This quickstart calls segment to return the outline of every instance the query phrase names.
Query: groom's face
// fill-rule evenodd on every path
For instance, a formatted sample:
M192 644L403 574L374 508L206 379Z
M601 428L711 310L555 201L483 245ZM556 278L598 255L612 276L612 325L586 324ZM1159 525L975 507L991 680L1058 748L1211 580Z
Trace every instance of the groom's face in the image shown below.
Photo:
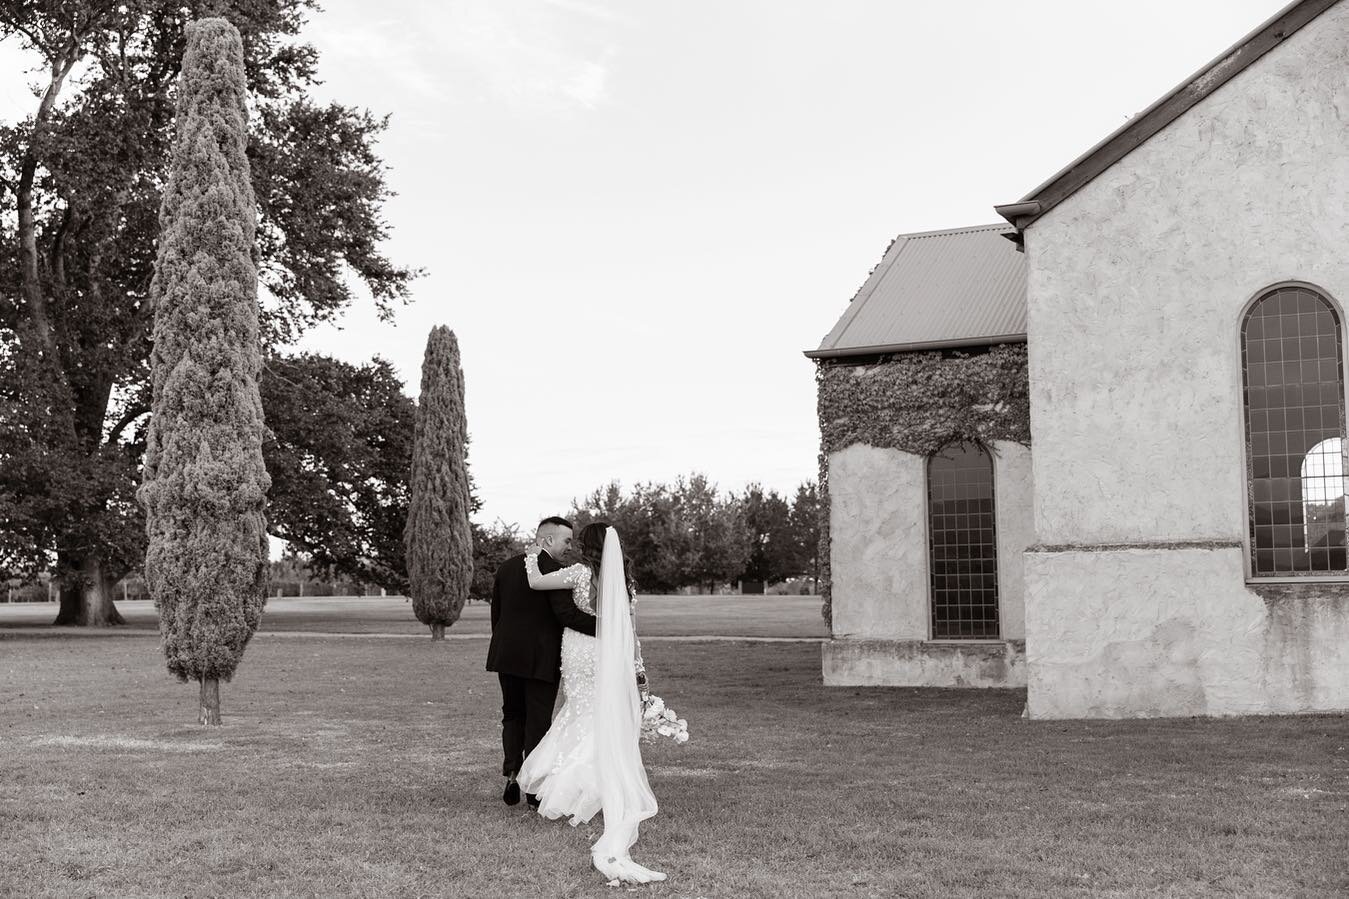
M563 526L555 525L549 525L540 535L540 544L552 557L559 560L565 557L571 551L573 539L573 533L571 529Z

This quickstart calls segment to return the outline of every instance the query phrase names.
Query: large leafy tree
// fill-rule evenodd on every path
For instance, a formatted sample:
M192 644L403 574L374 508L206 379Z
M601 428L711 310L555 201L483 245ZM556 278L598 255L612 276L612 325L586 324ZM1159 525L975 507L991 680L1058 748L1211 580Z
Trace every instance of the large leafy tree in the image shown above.
M812 589L818 590L820 573L821 529L827 534L827 522L822 522L818 486L815 481L808 481L799 486L792 503L790 518L794 552L791 574L810 577L812 581Z
M200 681L200 724L220 725L219 680L230 680L261 617L267 583L268 545L263 511L270 482L263 461L264 420L258 382L261 365L257 300L257 271L252 261L257 217L245 153L247 112L242 46L238 31L223 18L209 18L190 24L178 102L178 131L161 216L163 230L150 295L155 310L152 405L140 498L146 510L149 537L144 573L156 606L169 670L181 679Z
M269 515L272 532L307 559L311 571L379 585L394 593L406 593L407 581L403 534L408 508L408 480L411 464L416 408L390 364L378 358L361 366L318 355L307 354L268 360L262 376L262 397L269 433L264 451L271 482Z
M742 572L749 559L750 539L741 504L733 497L722 498L716 486L703 475L695 473L686 478L679 478L672 489L673 516L664 522L666 537L674 548L673 555L687 585L706 585L711 593L718 584L731 582Z
M260 384L269 432L263 452L272 481L268 511L270 531L287 542L291 551L304 560L304 572L377 584L395 594L409 591L404 536L409 504L409 487L417 407L391 365L380 358L358 366L313 353L273 358L265 363ZM515 527L499 522L490 526L471 524L474 570L470 596L483 600L491 597L494 573L502 562L523 550L525 543ZM481 504L468 471L470 515L479 511Z
M499 521L490 526L483 526L476 523L472 524L474 570L469 594L473 599L488 600L492 598L496 571L508 559L523 552L527 546L516 525Z
M796 573L797 547L791 519L791 507L775 490L765 491L759 483L748 485L740 502L749 542L748 560L740 579L766 584L780 581Z
M366 112L310 100L317 53L296 37L315 0L13 0L0 5L0 40L22 47L32 62L35 93L32 113L20 122L0 123L0 540L0 575L28 575L53 566L62 588L58 623L95 624L119 621L108 587L138 565L145 548L144 519L135 501L149 409L150 289L161 195L167 176L185 24L203 13L225 16L241 31L250 116L248 154L259 215L256 262L262 287L261 335L271 353L315 323L335 319L351 301L351 282L363 282L386 317L405 296L414 273L391 263L379 250L386 231L379 210L388 193L373 143L385 123Z

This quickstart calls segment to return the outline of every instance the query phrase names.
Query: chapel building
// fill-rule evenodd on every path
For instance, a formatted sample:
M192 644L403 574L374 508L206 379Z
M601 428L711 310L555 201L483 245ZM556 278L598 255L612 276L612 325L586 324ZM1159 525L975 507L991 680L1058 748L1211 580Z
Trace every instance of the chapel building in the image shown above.
M900 238L818 350L824 483L827 489L832 633L822 659L826 684L1027 685L1031 718L1262 714L1349 710L1349 560L1346 553L1345 303L1349 301L1349 0L1297 0L1022 199L996 208L1008 225ZM907 280L889 272L920 242L965 242L975 258ZM1024 337L1007 328L1015 291L999 280L1019 270ZM1012 364L1022 346L1029 429L1023 434ZM993 247L972 249L976 233L1002 241L1018 260L1003 267ZM865 386L886 383L891 401ZM928 306L951 313L939 325Z

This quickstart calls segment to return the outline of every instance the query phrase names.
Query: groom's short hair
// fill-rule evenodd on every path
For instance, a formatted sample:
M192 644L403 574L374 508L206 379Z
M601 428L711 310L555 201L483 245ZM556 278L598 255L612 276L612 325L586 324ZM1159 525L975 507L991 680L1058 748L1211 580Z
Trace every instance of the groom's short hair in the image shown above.
M569 529L574 529L572 523L567 519L557 516L551 516L540 521L537 529L540 530L547 526L556 526L565 527Z

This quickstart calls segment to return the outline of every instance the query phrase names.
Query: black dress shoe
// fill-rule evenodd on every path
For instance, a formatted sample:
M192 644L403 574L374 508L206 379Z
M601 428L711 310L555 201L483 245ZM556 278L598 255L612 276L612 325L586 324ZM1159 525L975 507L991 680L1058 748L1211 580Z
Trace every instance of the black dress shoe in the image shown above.
M540 799L534 794L526 794L526 800L529 806L536 809L540 806Z
M502 796L503 802L512 807L520 802L521 792L518 782L512 777L507 783Z

